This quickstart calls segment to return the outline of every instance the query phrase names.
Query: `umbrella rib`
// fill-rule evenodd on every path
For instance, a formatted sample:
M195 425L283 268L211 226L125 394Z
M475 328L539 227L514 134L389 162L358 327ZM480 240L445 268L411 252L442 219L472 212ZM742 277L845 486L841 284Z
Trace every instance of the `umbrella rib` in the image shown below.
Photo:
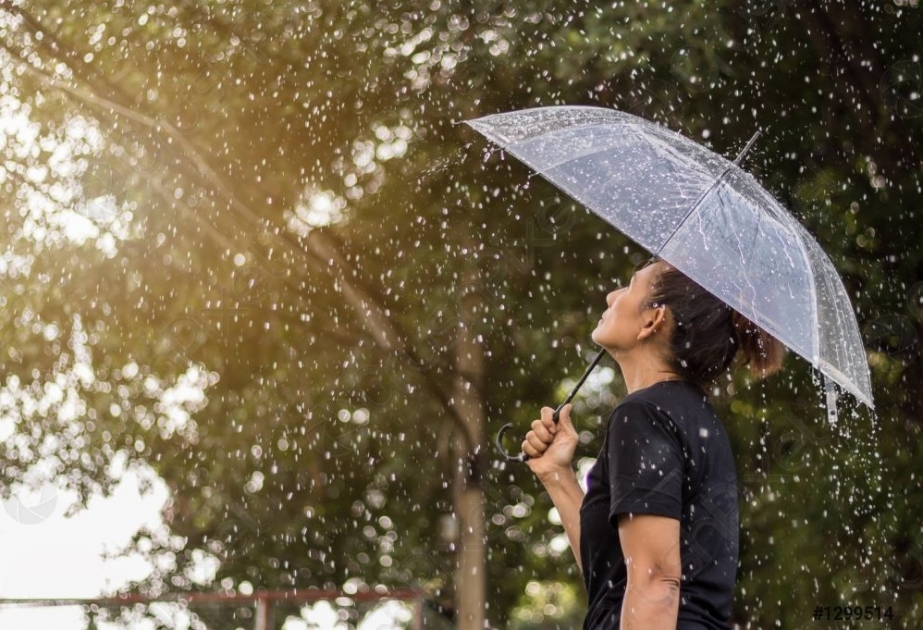
M816 362L820 363L822 359L820 355L821 343L818 313L819 309L817 302L817 291L816 280L814 276L814 264L808 247L802 247L807 253L807 262L812 272L807 274L810 284L810 295L814 297L811 311L812 319L812 330L819 331L815 339L812 339L812 348ZM803 236L796 231L795 236L803 242Z

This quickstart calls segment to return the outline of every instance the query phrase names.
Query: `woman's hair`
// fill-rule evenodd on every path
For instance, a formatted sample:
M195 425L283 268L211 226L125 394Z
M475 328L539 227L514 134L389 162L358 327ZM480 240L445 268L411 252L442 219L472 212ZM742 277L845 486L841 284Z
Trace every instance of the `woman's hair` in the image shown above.
M742 363L748 366L752 374L760 378L772 374L781 368L783 356L783 345L744 316L732 309L692 280L671 266L660 273L651 294L651 304L668 307L673 317L672 335L668 342L672 365L683 378L703 387L727 370L738 353L742 354Z

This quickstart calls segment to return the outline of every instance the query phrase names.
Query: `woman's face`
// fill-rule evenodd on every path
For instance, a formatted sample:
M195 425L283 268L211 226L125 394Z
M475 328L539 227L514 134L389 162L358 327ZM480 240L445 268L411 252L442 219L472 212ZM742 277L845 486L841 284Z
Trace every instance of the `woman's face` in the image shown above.
M666 264L659 261L639 270L634 273L628 286L616 290L608 294L606 300L608 306L592 334L593 341L599 345L611 350L628 350L639 342L639 336L651 317L651 311L656 310L649 306L653 286Z

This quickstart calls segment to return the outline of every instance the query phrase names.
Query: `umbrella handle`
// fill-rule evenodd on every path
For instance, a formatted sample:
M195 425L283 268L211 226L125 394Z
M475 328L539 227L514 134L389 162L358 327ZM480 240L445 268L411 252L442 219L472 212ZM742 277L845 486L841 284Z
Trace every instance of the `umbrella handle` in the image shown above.
M527 454L521 453L518 455L511 455L504 447L502 443L503 435L513 427L512 423L507 423L498 430L495 440L496 448L504 458L506 461L519 462L527 462L530 458ZM561 408L568 403L564 403L556 410L552 416L555 424L557 424L559 420L559 415Z
M504 447L502 443L503 437L506 432L512 428L512 423L507 423L499 429L496 435L495 444L497 449L506 461L515 462L525 462L530 458L524 452L514 456L510 454Z
M581 387L589 375L606 353L606 349L601 349L586 370L581 378L567 397L558 407L554 412L552 417L555 424L559 422L559 415L564 406L570 403ZM512 423L507 423L496 433L495 444L497 449L506 461L517 462L525 462L529 460L529 456L523 453L513 456L503 446L502 441L506 432L512 428Z

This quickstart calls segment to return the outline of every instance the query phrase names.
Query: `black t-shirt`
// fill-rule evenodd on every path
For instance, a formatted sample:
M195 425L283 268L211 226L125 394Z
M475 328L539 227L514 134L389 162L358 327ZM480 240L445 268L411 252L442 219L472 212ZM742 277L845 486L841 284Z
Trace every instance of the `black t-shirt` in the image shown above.
M619 514L661 515L679 520L682 568L678 630L728 630L738 557L738 508L735 466L727 434L701 390L681 381L664 381L627 395L610 415L603 447L587 478L588 490L581 508L580 551L589 604L584 629L618 628L627 575L617 527Z

